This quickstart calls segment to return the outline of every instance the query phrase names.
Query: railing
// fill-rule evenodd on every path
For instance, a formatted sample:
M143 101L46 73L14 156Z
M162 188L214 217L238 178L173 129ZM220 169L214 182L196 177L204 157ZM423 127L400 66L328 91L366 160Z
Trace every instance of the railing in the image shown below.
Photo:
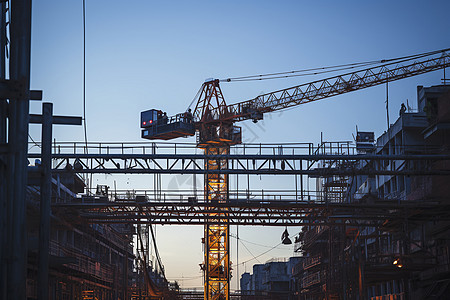
M160 142L156 143L148 142L131 142L127 143L113 142L60 142L52 144L52 153L55 154L142 154L192 154L200 151L195 143L178 143ZM257 154L261 155L280 154L313 154L317 147L312 143L296 143L274 144L261 144L242 144L231 147L231 154ZM40 153L41 142L29 142L29 153ZM356 153L353 145L348 149L354 149L350 153Z
M370 300L402 300L406 299L405 294L403 293L399 293L395 294L390 294L379 296L375 296L370 298Z
M280 258L272 258L267 261L266 262L265 264L276 262L288 262L289 260L289 258L285 257L280 257L282 258L278 257Z
M321 276L320 271L319 271L312 274L305 276L302 280L302 288L306 288L319 283L321 282Z
M191 154L200 152L195 143L178 143L160 142L156 143L152 142L91 142L87 143L81 141L77 142L64 142L52 143L52 154ZM265 155L271 155L275 154L280 155L300 155L305 154L309 155L320 154L345 154L352 155L357 154L355 143L348 141L341 142L325 142L317 145L313 143L285 143L281 144L259 143L260 144L249 143L241 144L231 147L230 154ZM410 145L401 145L400 153L406 153L411 150L415 153L419 152L423 154L429 153L433 154L437 151L441 150L441 146L431 145ZM41 142L29 142L29 154L40 154ZM384 146L377 146L377 152L382 150Z
M320 264L321 262L321 257L319 254L318 256L312 257L305 257L303 263L303 269L305 269L305 270Z
M326 230L326 226L322 226L318 225L320 226L315 226L306 232L305 233L303 240L305 245L309 245L316 241L320 234L324 232Z
M103 281L112 283L114 276L113 277L114 271L112 266L102 263L96 261L72 249L67 248L62 246L55 241L50 241L50 246L49 253L56 256L61 257L75 258L78 263L67 263L68 267L75 270L91 275Z
M158 202L193 203L191 204L201 203L205 203L204 193L202 188L198 187L197 189L166 189L157 191L153 190L140 189L126 190L113 190L109 189L107 193L100 194L96 193L96 188L86 189L87 194L80 194L75 197L53 197L53 203L68 203L72 202L89 203L109 203L113 202L118 203L134 202L135 201L145 203ZM289 189L284 190L270 189L254 189L250 190L229 191L229 201L234 204L245 203L267 203L286 202L309 203L314 204L326 203L321 196L322 191L308 190L295 190Z

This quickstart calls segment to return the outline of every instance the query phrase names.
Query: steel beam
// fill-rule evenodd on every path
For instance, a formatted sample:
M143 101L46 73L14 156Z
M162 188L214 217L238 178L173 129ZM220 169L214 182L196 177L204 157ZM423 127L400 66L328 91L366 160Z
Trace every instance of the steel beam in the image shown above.
M52 160L51 156L52 136L52 130L53 118L52 114L53 108L53 103L43 103L42 134L42 159L40 168L42 173L41 182L40 220L39 233L38 282L38 300L47 300L49 296L48 293L49 257L50 218L51 210L51 199L52 191L51 182L52 178L51 171L51 164Z
M26 207L26 200L25 196L27 181L27 157L29 113L29 96L31 45L31 0L16 0L10 2L11 6L10 35L10 79L22 83L21 97L9 99L9 140L10 152L8 158L8 176L10 180L8 184L9 190L8 194L9 214L9 253L7 299L26 299L27 257Z
M285 201L234 203L230 201L226 203L217 203L213 206L208 201L194 204L178 201L180 202L140 202L118 203L111 202L107 203L78 203L54 204L55 208L72 210L76 209L82 217L86 218L93 223L132 223L147 222L155 224L211 224L279 226L320 225L334 225L339 226L379 225L387 220L406 217L411 220L418 221L429 220L435 218L442 220L450 220L450 206L439 203L410 203L406 201L399 204L328 203L295 202ZM217 216L212 220L211 215Z
M265 154L229 154L225 155L199 154L187 154L183 153L177 154L143 154L105 153L94 153L90 154L78 153L53 153L53 159L103 159L107 160L116 159L127 159L168 160L193 160L216 159L241 160L275 160L279 161L286 160L301 160L312 161L327 160L362 161L366 160L370 161L395 160L430 160L434 161L445 160L450 160L450 154L401 154L397 155L375 154L346 155L340 154L313 154L279 155L273 154L269 155ZM41 153L28 153L29 158L39 158ZM100 148L96 151L112 152L113 150L106 148ZM136 150L143 149L136 147ZM54 147L58 148L58 144Z
M108 153L90 154L62 153L53 155L56 167L52 169L54 173L72 171L76 173L102 174L106 173L114 174L224 174L308 175L314 177L337 175L344 176L367 175L450 175L450 170L434 168L432 164L438 161L450 161L450 155L256 155L250 154L204 155L182 154L112 154ZM203 160L214 160L218 161L227 159L229 163L228 169L206 170L202 164ZM383 161L398 161L401 168L392 170L383 167ZM342 165L346 167L335 167L321 168L315 163L319 161L330 161L332 166ZM38 158L41 154L30 154L28 158ZM366 164L363 168L358 165L361 161Z
M107 168L103 169L76 169L72 170L73 173L82 174L176 174L180 175L195 174L222 174L253 175L308 175L312 177L325 177L334 175L345 176L370 175L394 175L417 176L431 175L440 176L450 176L450 170L425 170L421 169L415 170L367 170L363 169L347 170L342 170L334 168L330 169L293 170L264 169L256 170L249 170L235 169L207 171L203 169L170 169L122 168L112 169ZM53 169L51 173L60 174L71 172L67 169Z
M82 119L81 117L69 116L53 116L52 119L53 124L68 125L82 125ZM30 123L37 124L43 124L45 116L43 115L34 114L30 114Z
M8 149L7 140L7 111L8 103L6 99L0 97L0 149L0 162L0 299L6 299L7 295L7 254L8 250L7 217L8 210L7 193L7 169L6 169ZM6 79L6 61L7 33L6 28L7 24L6 15L6 2L0 2L0 79Z

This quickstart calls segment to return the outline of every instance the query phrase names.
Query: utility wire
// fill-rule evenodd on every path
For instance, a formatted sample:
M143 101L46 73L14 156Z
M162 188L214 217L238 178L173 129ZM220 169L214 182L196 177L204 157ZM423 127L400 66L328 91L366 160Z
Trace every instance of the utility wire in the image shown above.
M88 140L87 131L86 108L86 5L85 0L83 0L82 5L83 17L82 15L83 37L83 96L82 94L83 102L83 127L84 131L85 149L85 154L88 154ZM85 179L88 183L88 191L90 191L92 187L93 178L93 174L90 174L89 178L88 178L87 174ZM92 166L92 161L91 163L91 168Z
M242 240L243 241L247 243L259 246L268 248L272 248L274 246L271 246L260 244L246 240L239 237L239 239L238 239L236 235L232 234L230 234L230 236L238 240ZM278 248L281 249L285 249L283 248Z
M257 256L256 258L255 256L248 248L242 241L240 241L241 243L244 247L250 254L251 255L252 255L254 259L258 261L260 263L262 263L258 260Z
M283 243L281 243L280 241L280 243L274 246L270 249L269 249L266 251L258 255L257 256L247 260L240 263L240 265L243 265L248 262L258 258L266 254L276 248Z
M83 18L82 16L83 22L83 97L83 118L84 136L86 148L85 151L87 154L88 150L88 142L87 133L86 112L86 9L85 0L83 0L82 4L83 6L82 11L83 9Z
M192 280L199 279L203 277L203 275L197 275L199 276L185 277L177 277L169 278L170 280L183 281Z
M278 246L282 245L282 242L281 242L276 245L272 247L264 252L258 255L253 257L253 258L247 260L240 263L238 264L240 265L244 265L248 262L258 258L277 248ZM301 232L299 232L294 235L290 235L290 237L298 235Z

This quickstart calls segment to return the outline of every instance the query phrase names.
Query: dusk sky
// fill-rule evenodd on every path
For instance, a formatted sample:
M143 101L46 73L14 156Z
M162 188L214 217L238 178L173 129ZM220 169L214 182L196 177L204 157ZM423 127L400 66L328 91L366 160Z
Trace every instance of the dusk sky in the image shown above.
M206 78L222 78L278 72L398 57L450 47L450 1L161 1L86 1L86 97L88 142L141 142L139 123L140 112L152 108L162 109L170 115L185 111ZM83 56L82 1L33 1L31 88L43 90L44 100L54 102L54 114L82 116ZM321 131L328 141L352 140L356 125L361 131L374 131L377 137L386 130L386 89L383 85L304 105L268 116L256 126L250 121L243 122L243 140L255 143L276 143L319 142ZM168 279L182 279L182 287L202 287L199 264L203 259L201 239L204 229L200 226L157 226L157 239ZM257 260L251 259L278 244L283 228L241 227L238 235L248 243L239 249L239 263L250 260L239 268L239 272L248 271ZM416 109L416 85L428 86L440 84L444 73L440 70L389 84L389 107L391 124L396 120L402 101ZM260 94L315 80L321 77L296 77L288 79L256 82L221 83L226 102L233 103L253 98ZM149 175L138 177L122 176L118 181L122 189L153 189L153 178ZM55 141L83 141L83 127L54 126ZM294 247L284 246L258 258L261 264L273 257L290 257ZM110 185L115 180L111 175L96 176L95 183ZM40 127L32 124L29 131L34 140L40 141ZM41 113L41 102L32 102L30 113ZM235 241L232 237L232 262L237 262ZM283 185L280 178L271 180L273 189ZM163 188L175 180L169 176L164 179ZM231 288L236 289L236 278L241 275L234 274ZM261 188L260 178L254 177L255 187ZM173 141L195 143L194 138ZM294 235L301 227L293 227L288 230ZM177 179L185 188L185 180ZM290 189L294 181L288 178ZM231 234L237 233L233 226Z

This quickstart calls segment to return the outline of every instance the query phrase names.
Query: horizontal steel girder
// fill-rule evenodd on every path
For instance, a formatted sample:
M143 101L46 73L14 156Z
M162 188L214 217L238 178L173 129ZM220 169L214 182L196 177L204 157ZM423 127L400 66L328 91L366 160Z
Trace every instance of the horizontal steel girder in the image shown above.
M213 207L207 203L193 204L176 202L168 203L157 202L99 203L78 203L54 204L53 208L77 209L82 217L89 219L93 223L135 223L146 222L154 224L180 224L202 225L206 223L219 224L226 221L231 225L291 226L310 225L367 226L377 226L388 220L399 218L418 222L431 219L450 220L450 206L437 203L381 204L357 204L333 203L323 204L291 202L281 202L274 201L265 203L217 204ZM228 215L211 219L211 214L222 210L226 206Z
M56 167L53 168L53 173L62 173L70 171L77 173L122 174L219 174L292 175L326 176L335 175L349 176L356 175L450 175L450 170L440 169L432 166L433 162L450 160L450 155L246 155L240 154L211 156L206 155L176 154L53 154ZM205 170L203 162L205 159L212 160L228 159L228 169ZM382 167L385 161L395 161L398 167L394 169ZM326 161L329 167L321 168L316 165L317 161ZM40 154L29 154L29 159L40 158ZM363 162L364 168L357 164Z

